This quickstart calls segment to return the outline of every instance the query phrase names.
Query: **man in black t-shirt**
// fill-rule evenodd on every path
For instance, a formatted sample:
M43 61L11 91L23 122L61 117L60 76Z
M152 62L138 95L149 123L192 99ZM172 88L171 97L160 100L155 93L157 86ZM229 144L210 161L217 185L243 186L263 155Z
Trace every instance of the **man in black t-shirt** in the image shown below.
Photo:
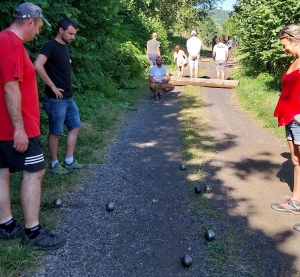
M59 21L58 32L55 38L47 42L43 47L34 63L36 71L42 80L46 83L45 90L45 94L43 100L43 107L49 118L49 129L48 146L51 160L50 171L52 173L68 175L71 169L75 169L79 170L88 167L78 163L74 158L74 150L78 135L82 125L80 119L79 110L73 98L72 82L71 77L71 61L69 49L69 45L75 38L77 31L77 25L71 18L65 18ZM57 153L59 138L63 133L64 124L68 127L68 132L66 141L67 146L65 159L62 165L59 163Z

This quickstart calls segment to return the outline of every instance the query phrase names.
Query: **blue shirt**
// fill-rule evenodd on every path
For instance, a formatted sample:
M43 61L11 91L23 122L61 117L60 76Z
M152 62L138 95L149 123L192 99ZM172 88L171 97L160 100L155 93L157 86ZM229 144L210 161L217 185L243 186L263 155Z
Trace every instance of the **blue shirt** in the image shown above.
M162 67L158 68L156 65L154 66L150 69L149 76L152 76L154 80L158 82L162 82L163 81L165 76L168 75L169 75L169 73L167 69L163 64Z

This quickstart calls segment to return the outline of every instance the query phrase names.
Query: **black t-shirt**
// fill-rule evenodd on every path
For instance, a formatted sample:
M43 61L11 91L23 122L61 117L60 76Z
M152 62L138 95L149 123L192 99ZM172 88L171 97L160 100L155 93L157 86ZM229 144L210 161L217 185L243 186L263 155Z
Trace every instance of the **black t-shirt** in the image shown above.
M61 94L63 94L63 99L71 98L73 94L71 76L71 62L69 48L68 44L62 44L58 42L54 39L52 39L44 45L40 53L44 55L48 58L46 63L45 63L44 67L48 75L53 82L57 88L61 88L65 90ZM56 98L56 96L49 86L47 84L45 87L45 93L48 97L52 98Z

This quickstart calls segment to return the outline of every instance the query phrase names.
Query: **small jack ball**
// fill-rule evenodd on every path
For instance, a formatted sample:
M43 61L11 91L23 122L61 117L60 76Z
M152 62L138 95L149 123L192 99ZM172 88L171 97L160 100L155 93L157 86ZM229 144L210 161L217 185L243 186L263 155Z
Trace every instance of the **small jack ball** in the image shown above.
M205 193L212 193L212 186L210 185L205 185L204 189Z
M205 235L205 239L209 241L212 241L215 237L215 235L213 231L211 230L206 230Z
M179 166L180 170L184 171L185 169L186 171L186 165L184 164L180 164L180 168Z
M111 201L109 201L106 205L106 210L109 211L113 211L115 208L115 203Z
M202 188L200 186L196 186L194 190L196 194L201 194L202 192Z
M55 199L53 203L53 204L55 207L59 207L63 204L62 203L61 199Z
M181 260L183 266L186 267L190 267L192 265L193 261L191 257L190 256L186 254L186 255L183 256Z

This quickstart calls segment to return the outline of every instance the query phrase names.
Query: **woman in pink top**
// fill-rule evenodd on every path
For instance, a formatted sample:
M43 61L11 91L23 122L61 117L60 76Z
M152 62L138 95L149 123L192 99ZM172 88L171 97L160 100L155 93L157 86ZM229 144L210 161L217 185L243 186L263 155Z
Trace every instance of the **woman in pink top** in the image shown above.
M293 24L285 27L280 33L279 38L283 48L288 54L295 57L295 61L291 64L282 78L282 91L273 115L278 118L278 126L285 126L286 132L286 136L291 154L291 159L294 166L294 187L292 197L288 198L283 202L279 204L274 202L271 206L274 210L289 212L296 214L300 214L300 25ZM300 227L298 223L293 227L300 232Z

